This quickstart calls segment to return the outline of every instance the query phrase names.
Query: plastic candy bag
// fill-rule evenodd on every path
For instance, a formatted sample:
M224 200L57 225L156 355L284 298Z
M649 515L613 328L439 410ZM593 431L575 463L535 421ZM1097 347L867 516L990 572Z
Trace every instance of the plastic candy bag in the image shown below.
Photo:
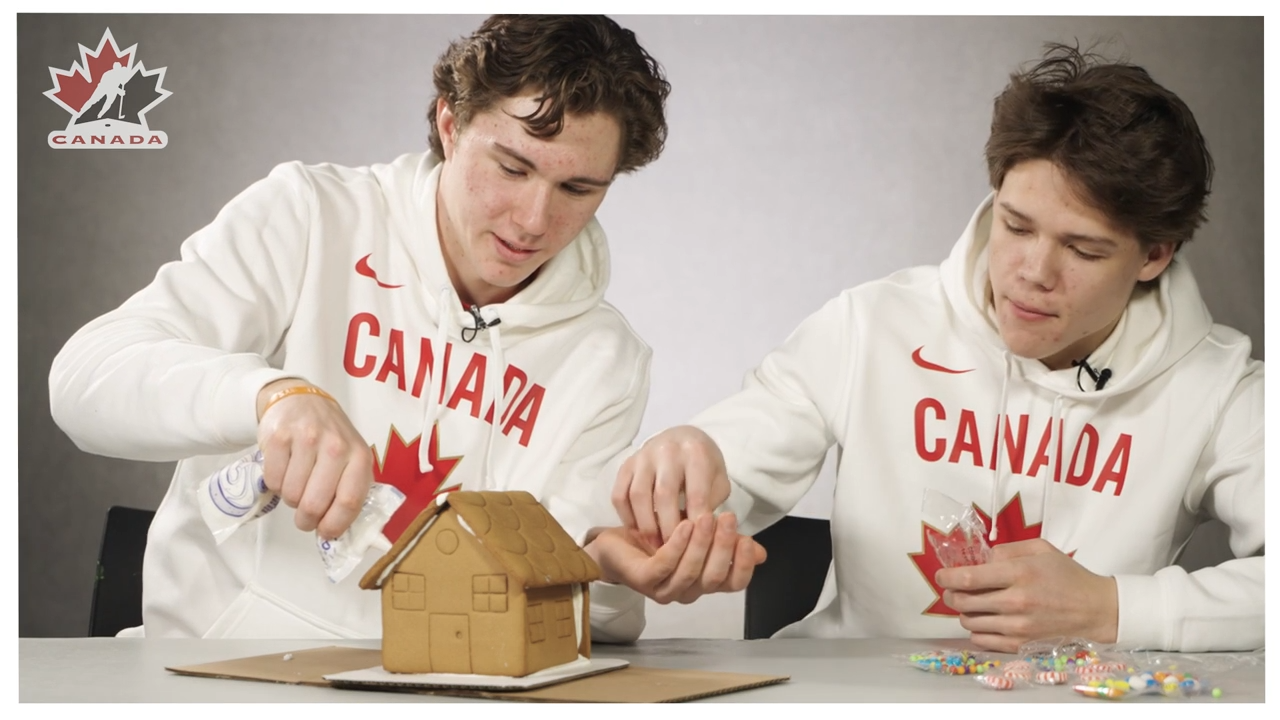
M1123 662L1112 657L1107 647L1081 638L1058 637L1032 641L1021 645L1018 651L1021 661L1027 663L1033 670L1031 679L1038 684L1059 685L1074 681L1078 676L1103 675L1116 671L1123 666Z
M929 540L944 568L978 565L992 560L992 551L986 540L986 528L971 505L964 506L945 494L926 488L922 508L924 521L938 530L938 534L928 534Z
M1221 689L1214 685L1197 662L1191 658L1185 657L1162 656L1134 665L1130 665L1102 676L1077 681L1071 689L1084 696L1115 700L1153 695L1169 698L1184 698L1203 695L1221 697Z
M196 492L201 513L217 544L221 544L240 527L273 511L280 503L280 497L267 488L264 478L262 452L258 450L217 471L201 482ZM317 531L317 547L330 582L341 582L357 565L370 547L386 551L391 545L381 533L382 528L404 501L405 496L396 487L375 482L371 487L361 510L351 527L337 538L325 541Z
M1073 691L1085 696L1116 700L1150 696L1178 699L1207 696L1214 698L1222 697L1225 685L1228 689L1232 680L1220 681L1220 676L1239 667L1265 663L1265 650L1245 653L1173 654L1162 652L1136 650L1110 653L1112 660L1105 664L1120 666L1108 673L1082 679L1073 685Z
M1022 687L1069 685L1105 677L1106 674L1115 672L1124 667L1122 662L1108 659L1104 648L1084 639L1059 637L1028 642L1019 647L1016 658L999 663L976 680L985 687L996 690L1009 690Z

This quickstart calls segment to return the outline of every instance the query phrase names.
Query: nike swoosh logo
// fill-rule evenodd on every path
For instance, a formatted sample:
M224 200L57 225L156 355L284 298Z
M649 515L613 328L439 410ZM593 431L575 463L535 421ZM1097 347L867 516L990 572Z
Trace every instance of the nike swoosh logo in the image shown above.
M972 368L964 370L957 370L949 368L924 360L920 353L924 346L920 346L912 353L911 358L916 365L922 368L933 371L951 374L963 374L972 371Z
M368 261L372 254L368 254L357 261L355 265L355 270L358 274L372 279L381 287L389 289L393 289L402 287L402 285L394 285L385 283L379 280L373 269L369 266Z

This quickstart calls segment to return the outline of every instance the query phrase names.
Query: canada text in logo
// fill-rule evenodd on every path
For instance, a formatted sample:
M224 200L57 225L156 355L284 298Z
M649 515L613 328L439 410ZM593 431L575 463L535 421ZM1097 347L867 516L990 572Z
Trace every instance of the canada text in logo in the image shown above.
M137 58L137 43L121 51L108 28L93 51L80 44L80 59L66 70L50 67L53 88L43 93L72 116L66 129L49 133L49 146L56 149L72 148L121 149L162 148L167 145L166 133L149 129L145 114L172 93L162 87L166 67L149 70Z

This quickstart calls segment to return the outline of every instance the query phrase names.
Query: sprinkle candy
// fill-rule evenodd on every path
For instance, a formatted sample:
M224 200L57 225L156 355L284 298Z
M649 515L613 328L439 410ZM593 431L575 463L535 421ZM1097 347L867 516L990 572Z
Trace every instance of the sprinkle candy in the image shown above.
M911 654L908 660L919 669L936 673L956 675L981 675L1000 665L1000 661L990 660L982 660L972 653L965 651L950 651L946 652L930 652Z

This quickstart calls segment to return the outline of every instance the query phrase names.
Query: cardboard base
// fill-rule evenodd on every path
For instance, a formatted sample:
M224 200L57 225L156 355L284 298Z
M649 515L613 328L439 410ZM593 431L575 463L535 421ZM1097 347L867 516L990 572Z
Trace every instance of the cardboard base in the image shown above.
M219 661L190 666L170 667L166 666L166 670L179 674L224 679L263 681L290 684L330 687L331 683L323 675L358 670L381 664L381 650L376 648L372 649L330 646L311 649Z
M359 670L324 675L324 679L336 687L367 686L371 689L393 687L397 689L437 688L448 689L463 689L495 691L530 690L627 667L630 663L626 660L599 658L591 659L580 657L575 661L550 668L522 677L511 677L468 674L435 673L421 674L391 673L380 666Z
M168 671L184 675L319 686L345 689L411 692L459 697L536 702L679 702L714 696L789 681L789 676L759 675L629 666L533 689L498 691L452 687L357 684L338 684L325 677L381 666L381 650L331 646L180 667L165 667Z

